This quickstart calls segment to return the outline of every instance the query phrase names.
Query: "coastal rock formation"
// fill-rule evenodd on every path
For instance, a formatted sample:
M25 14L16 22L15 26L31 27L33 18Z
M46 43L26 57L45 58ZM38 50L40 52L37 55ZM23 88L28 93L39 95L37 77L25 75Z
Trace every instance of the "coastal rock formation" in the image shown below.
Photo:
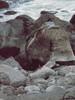
M1 22L0 25L0 73L0 100L48 100L75 100L75 61L73 52L71 46L70 41L70 37L74 31L74 30L69 32L66 27L67 27L67 24L75 24L73 23L68 23L59 19L55 15L50 13L46 11L42 11L40 17L35 21L31 18L25 15L18 16L18 17L12 20L5 22ZM74 38L75 37L71 38L74 39Z
M70 44L70 40L69 39L70 33L66 31L66 26L68 23L64 21L63 21L58 18L53 14L47 11L42 11L40 17L35 21L30 17L25 15L21 15L12 20L5 22L1 22L0 25L0 51L1 56L7 58L11 56L15 57L16 61L18 61L23 68L27 70L35 70L47 63L47 61L51 60L52 61L67 61L74 60L74 55L71 48ZM8 50L10 50L13 52L8 53ZM5 26L5 31L4 29Z
M9 8L9 4L7 2L0 0L0 9L2 9Z
M31 34L28 35L26 39L25 51L25 55L19 56L18 56L16 60L20 63L23 68L28 70L29 69L36 69L40 67L46 63L47 63L48 60L55 61L67 61L74 60L74 56L70 43L69 36L70 38L70 33L66 31L67 23L68 22L63 21L58 18L53 15L55 14L50 14L52 13L48 12L42 11L44 12L40 12L42 13L42 17L41 17L37 20L36 20L32 26L32 29ZM28 65L29 67L29 68L27 67Z
M56 25L51 25L54 23L50 22L48 23L44 23L46 24L42 26L41 29L36 32L34 36L29 42L27 48L27 53L29 57L29 59L41 59L39 60L45 63L50 59L50 60L57 61L63 61L74 60L74 56L73 52L71 48L69 37L69 32L65 32L67 31L65 29L61 29L60 27Z

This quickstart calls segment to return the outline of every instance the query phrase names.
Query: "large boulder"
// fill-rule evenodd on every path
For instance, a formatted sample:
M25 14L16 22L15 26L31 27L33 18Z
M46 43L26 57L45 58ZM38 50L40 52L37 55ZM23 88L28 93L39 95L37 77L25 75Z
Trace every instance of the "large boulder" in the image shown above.
M22 53L23 51L24 53L26 39L27 38L29 34L31 34L33 22L34 22L32 18L28 16L24 15L19 15L21 16L18 16L13 20L8 21L7 23L11 25L11 35L12 33L11 37L12 37L11 41L13 44L14 46L16 44L17 47L20 47ZM13 42L14 40L14 44Z
M46 89L46 92L49 92L50 96L50 100L62 100L63 97L65 93L65 88L63 86L59 86L53 85L49 87ZM57 91L58 91L58 92L57 93Z
M69 33L65 31L66 30L57 27L55 28L50 28L49 30L47 26L46 28L42 29L44 30L38 31L37 32L28 44L27 49L27 54L30 60L31 59L38 59L44 63L44 64L50 59L56 61L63 61L67 60L66 61L70 60L74 60L74 56L72 51L69 39Z
M14 69L14 68L8 65L2 64L0 66L0 73L4 73L5 74L9 77L10 81L10 84L14 85L18 85L17 86L24 83L25 85L24 81L25 83L26 78L23 73L19 70L18 69ZM6 76L5 78L7 78ZM19 77L18 78L18 76L19 76Z
M9 4L7 2L0 0L0 9L9 8Z
M0 61L0 64L3 64L11 66L12 68L21 70L22 68L18 62L13 58L15 57L9 57L8 59Z
M59 28L55 29L51 29L47 32L50 32L47 34L49 38L53 41L53 52L52 59L56 61L61 61L59 60L63 61L74 60L74 56L70 43L69 36L69 32L67 32L63 29Z
M48 12L43 12L45 11L41 12L41 15L39 19L35 21L35 22L32 28L33 30L32 34L30 36L29 40L26 41L26 46L25 48L28 60L32 62L34 60L35 62L35 59L37 63L39 59L40 62L42 62L42 65L40 65L38 62L38 67L41 66L47 62L48 60L55 61L55 62L58 61L67 61L74 60L74 56L70 43L70 38L69 40L70 34L70 33L66 31L66 28L67 22L65 22L54 16L55 15Z

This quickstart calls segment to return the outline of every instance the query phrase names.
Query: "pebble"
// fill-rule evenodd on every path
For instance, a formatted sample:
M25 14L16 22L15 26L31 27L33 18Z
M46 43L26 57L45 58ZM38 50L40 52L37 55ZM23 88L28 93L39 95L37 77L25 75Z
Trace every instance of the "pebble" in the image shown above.
M59 86L53 85L49 87L46 89L46 93L47 91L50 95L50 100L61 100L63 97L65 93L65 88L61 86Z
M26 86L24 90L25 90L26 93L29 93L27 92L31 93L36 92L34 93L39 92L40 92L40 88L38 86L34 85L29 85L31 86Z
M55 71L47 67L42 67L42 68L32 73L30 73L30 77L33 79L40 78L45 78L46 76L55 75L56 74Z

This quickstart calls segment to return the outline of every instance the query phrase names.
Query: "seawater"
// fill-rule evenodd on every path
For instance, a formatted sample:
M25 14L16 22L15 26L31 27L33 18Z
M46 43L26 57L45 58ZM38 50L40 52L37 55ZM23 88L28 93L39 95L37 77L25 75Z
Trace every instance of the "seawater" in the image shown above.
M4 16L2 17L4 18L0 18L0 21L4 21L12 19L19 15L25 14L30 16L34 19L36 19L40 16L40 12L43 10L54 12L56 12L56 14L55 15L61 19L64 20L69 21L72 15L75 14L75 0L4 0L6 1L10 4L10 8L5 10L0 10L0 15ZM9 15L4 15L4 11L5 12L11 10L13 10L19 12L17 14L8 16Z

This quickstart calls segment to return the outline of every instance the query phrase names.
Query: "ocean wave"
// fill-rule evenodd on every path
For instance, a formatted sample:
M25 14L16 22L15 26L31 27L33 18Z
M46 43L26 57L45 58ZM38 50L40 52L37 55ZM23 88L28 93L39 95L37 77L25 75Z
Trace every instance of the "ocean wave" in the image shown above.
M0 13L1 14L7 11L8 10L14 10L18 12L18 14L26 14L34 18L35 19L37 19L39 17L40 13L42 10L46 10L50 11L57 12L56 15L57 16L64 20L67 20L68 21L75 12L75 0L4 0L7 1L9 3L10 7L9 9L5 10L1 10ZM7 16L8 18L6 19L9 19L9 16ZM11 16L12 18L15 16Z

